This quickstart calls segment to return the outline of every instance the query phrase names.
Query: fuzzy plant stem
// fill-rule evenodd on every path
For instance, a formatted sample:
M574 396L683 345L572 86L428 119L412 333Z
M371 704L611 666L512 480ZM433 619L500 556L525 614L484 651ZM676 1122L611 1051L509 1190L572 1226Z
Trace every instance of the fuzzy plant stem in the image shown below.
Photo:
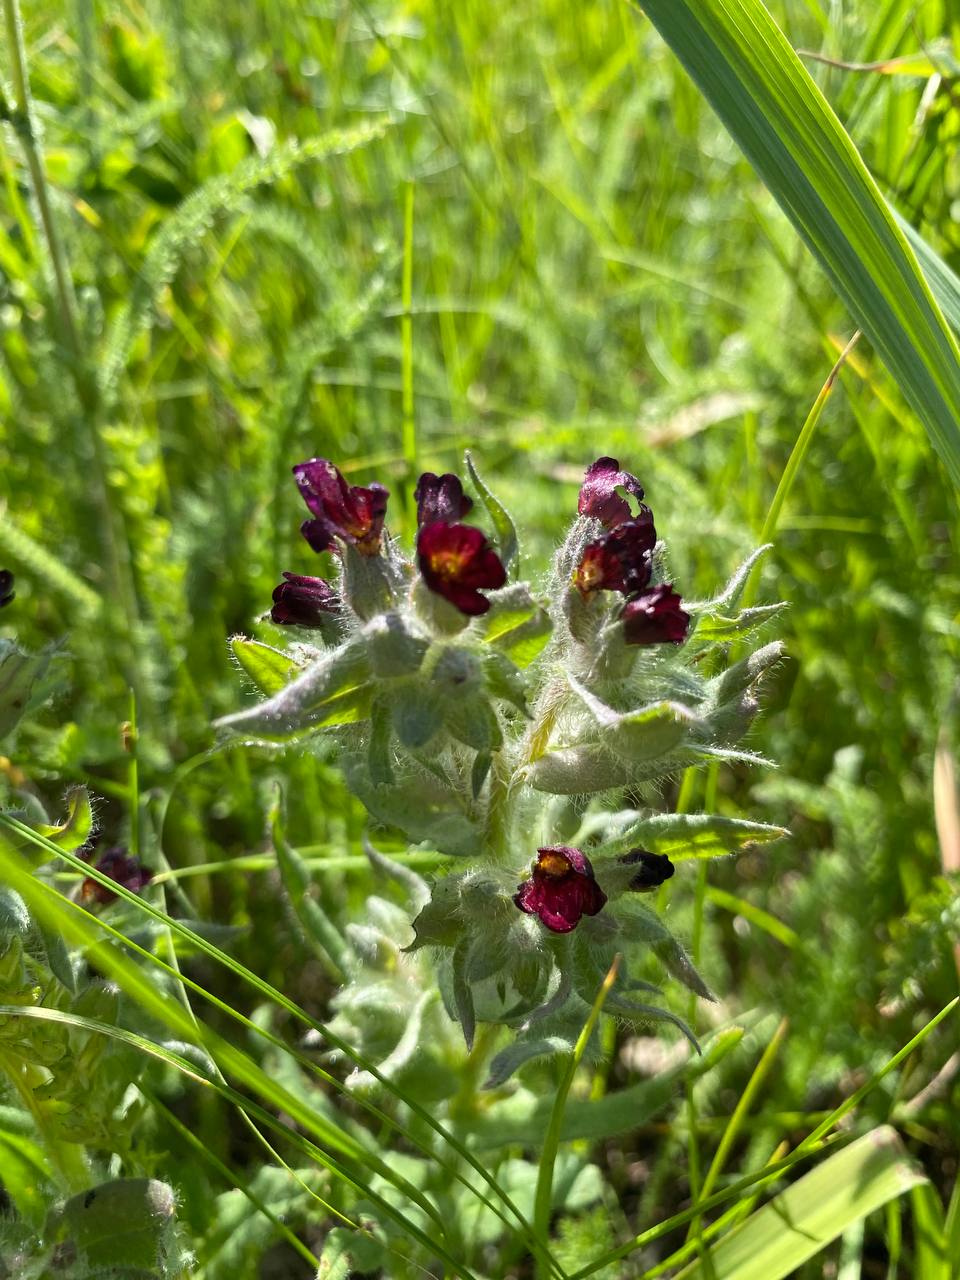
M27 62L19 0L2 0L3 12L14 98L12 123L21 143L29 171L37 213L51 266L59 325L64 346L69 355L70 369L82 415L89 424L94 463L93 469L94 495L101 512L100 523L110 578L114 585L120 607L127 616L129 629L135 636L139 631L136 598L126 539L118 536L107 483L108 464L100 429L99 397L95 379L85 358L75 295L67 257L54 218L49 186L44 168L28 76ZM131 681L137 688L143 703L144 683L139 677L141 665L135 644L131 653Z

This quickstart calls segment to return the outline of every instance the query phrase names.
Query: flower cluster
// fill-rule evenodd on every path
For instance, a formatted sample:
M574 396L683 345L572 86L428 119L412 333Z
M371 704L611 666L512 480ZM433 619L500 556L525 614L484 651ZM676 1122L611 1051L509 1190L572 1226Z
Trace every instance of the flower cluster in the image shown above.
M684 602L667 569L667 554L638 478L605 455L587 467L571 524L548 577L538 587L516 580L517 533L507 512L466 459L476 503L455 474L422 473L414 491L418 529L408 555L386 527L390 494L381 483L352 486L330 460L314 458L292 468L309 513L301 531L312 551L334 553L332 579L287 572L273 593L271 621L301 632L286 652L240 636L231 641L237 660L265 698L219 723L249 740L287 743L324 733L335 742L348 786L366 807L372 822L463 862L422 892L410 951L428 946L438 965L441 995L469 1041L476 1021L502 1022L519 1029L518 1045L574 1040L614 954L622 955L619 978L604 1007L619 1018L680 1020L663 1007L636 1003L630 993L651 984L627 971L651 957L704 998L710 991L644 897L674 877L674 860L688 838L691 852L727 852L783 834L777 827L703 814L666 814L622 804L655 803L658 781L704 763L756 760L736 747L758 709L757 686L782 653L773 643L729 663L729 639L742 645L780 606L738 609L754 556L714 601Z
M604 456L588 468L580 494L578 507L580 514L598 520L605 531L587 544L573 574L573 583L585 602L599 591L616 591L628 597L621 614L627 644L645 645L669 642L679 644L686 638L690 617L681 607L682 600L670 584L651 585L653 574L653 554L657 541L652 511L641 502L645 492L636 477L622 470L617 460ZM619 488L638 499L639 512L634 516L626 499L619 494Z
M586 544L571 579L584 602L603 591L617 591L627 598L621 614L626 644L683 643L690 620L671 584L651 585L657 536L651 509L642 503L644 492L638 478L621 469L618 460L603 456L587 469L577 505L580 516L598 521L604 531ZM423 584L469 618L485 614L491 606L483 592L503 588L508 580L502 560L480 529L462 522L474 507L456 474L421 474L415 492L418 527L416 561ZM368 487L350 486L335 465L328 460L315 458L293 467L298 487L312 515L300 528L312 550L342 552L345 546L355 547L365 558L381 555L389 490L376 481ZM274 589L271 619L274 623L321 629L340 608L338 593L322 578L283 572L284 581ZM635 516L620 489L637 498L639 509Z
M424 585L469 618L487 612L490 603L480 592L505 586L505 567L481 530L460 522L474 506L456 475L421 474L415 493L418 519L417 560ZM312 550L340 552L351 545L367 558L381 555L389 491L379 482L366 487L350 486L334 464L324 459L312 459L293 468L296 481L313 518L304 522L300 529ZM284 581L273 592L272 622L320 629L339 606L338 595L324 579L283 572Z

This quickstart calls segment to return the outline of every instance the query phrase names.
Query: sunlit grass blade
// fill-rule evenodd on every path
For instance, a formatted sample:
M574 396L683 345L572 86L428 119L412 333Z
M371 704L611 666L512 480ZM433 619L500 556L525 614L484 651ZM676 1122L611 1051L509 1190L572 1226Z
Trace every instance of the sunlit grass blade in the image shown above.
M644 0L643 9L700 88L818 260L861 329L866 333L923 423L953 481L960 485L960 352L910 246L845 130L761 0Z
M474 1154L431 1115L429 1111L391 1081L349 1043L332 1033L325 1025L310 1017L300 1006L180 921L176 920L99 872L96 868L63 851L10 815L0 813L0 825L55 854L76 871L100 881L139 911L186 940L319 1035L371 1075L421 1119L482 1178L508 1211L531 1249L560 1276L564 1274L533 1233L533 1229L512 1199ZM343 1083L260 1027L113 928L97 919L96 926L165 971L259 1035L298 1059L303 1065L338 1090L344 1089ZM33 878L16 852L0 838L0 856L8 873L17 876L22 894L28 901L48 888ZM79 915L93 920L81 907L58 896L53 906L45 904L55 919ZM395 1126L416 1145L423 1145L394 1118L388 1117L374 1104L360 1095L356 1101L383 1122ZM178 1033L190 1041L196 1028L189 1012L177 1002L179 1016ZM158 994L142 977L138 983L148 1009ZM499 1217L504 1218L503 1211L472 1186L471 1191ZM458 1169L450 1168L452 1178L471 1186ZM97 934L85 934L87 945L97 945ZM132 966L133 975L140 972Z
M883 1127L869 1133L829 1158L762 1208L710 1250L709 1268L699 1260L678 1274L677 1280L706 1280L781 1280L874 1210L928 1181L909 1161L895 1129Z
M595 1000L563 1071L556 1093L540 1156L535 1197L534 1224L538 1236L545 1242L548 1236L552 1204L554 1171L561 1138L566 1101L578 1067L594 1030L607 997L615 982L620 965L620 957L616 956L601 985ZM545 1277L550 1273L541 1269L538 1274Z
M739 1179L723 1190L666 1219L615 1249L608 1251L573 1274L569 1280L582 1280L703 1214L731 1200L739 1202L742 1193L749 1190L758 1191L775 1181L779 1175L836 1140L826 1136L847 1115L892 1071L914 1052L919 1046L960 1004L960 997L956 997L945 1006L853 1094L826 1116L806 1138L789 1154ZM671 1260L677 1264L685 1260L697 1247L698 1242L694 1241L678 1250ZM712 1224L702 1235L705 1240L728 1224L728 1218L723 1218ZM735 1204L731 1215L738 1213L740 1204Z
M317 1269L320 1264L319 1260L280 1217L276 1215L264 1201L260 1199L246 1181L238 1176L186 1125L156 1097L141 1087L141 1091L152 1107L204 1161L211 1165L223 1180L232 1185L244 1195L255 1211L260 1213L269 1220L277 1232L308 1264Z
M739 1099L719 1144L701 1187L701 1197L709 1196L730 1152L747 1114L774 1061L787 1032L787 1023L785 1019L780 1022L758 1062Z
M119 1041L140 1052L173 1068L194 1084L207 1087L238 1109L252 1113L259 1123L270 1129L308 1158L316 1161L355 1190L361 1192L417 1240L454 1265L456 1274L471 1280L473 1273L465 1266L451 1257L443 1247L433 1240L372 1188L355 1178L347 1168L328 1158L316 1144L270 1114L265 1108L243 1096L222 1080L204 1076L187 1058L171 1049L130 1031L83 1016L44 1007L0 1006L0 1016L21 1018L58 1023L75 1027ZM317 1196L325 1211L331 1213L352 1228L359 1229L360 1225Z

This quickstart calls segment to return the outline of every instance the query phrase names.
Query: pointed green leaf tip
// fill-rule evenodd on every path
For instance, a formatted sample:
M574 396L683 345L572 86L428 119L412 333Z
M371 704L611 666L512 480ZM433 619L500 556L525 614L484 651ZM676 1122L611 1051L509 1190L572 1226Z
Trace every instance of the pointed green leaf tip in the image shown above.
M679 814L673 813L642 815L638 813L617 835L603 842L596 852L603 855L624 852L638 845L677 861L685 859L718 857L739 852L756 845L770 843L789 835L789 830L775 825L709 814Z
M33 832L67 853L75 853L88 843L95 831L95 821L90 794L85 787L74 787L68 794L66 800L66 816L62 822L54 824L40 823L31 821L27 824ZM48 846L20 831L8 830L4 838L19 852L30 859L35 867L47 862L55 855ZM24 813L20 812L8 815L26 821Z
M465 455L465 461L468 473L494 526L500 559L506 569L510 568L511 562L518 556L518 538L514 523L504 507L489 489L479 475L473 462L471 455L468 451Z
M313 729L327 723L346 723L358 718L361 695L370 675L363 644L349 642L339 648L324 653L308 666L291 682L282 686L264 702L216 721L214 727L269 740L282 740L302 731ZM273 679L267 658L258 650L260 678Z
M229 643L232 654L244 672L254 684L259 692L268 697L280 692L300 668L290 655L264 643L238 635L231 638Z

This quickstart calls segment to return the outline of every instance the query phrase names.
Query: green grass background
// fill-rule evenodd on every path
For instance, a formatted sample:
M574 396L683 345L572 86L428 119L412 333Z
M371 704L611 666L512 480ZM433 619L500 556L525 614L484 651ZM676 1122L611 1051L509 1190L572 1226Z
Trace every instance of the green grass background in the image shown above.
M392 488L390 528L410 536L412 486L419 469L456 469L469 446L522 529L524 571L537 575L573 511L582 467L609 452L641 476L668 542L677 585L689 598L709 593L754 545L797 434L853 324L777 207L650 24L622 3L236 3L30 3L25 4L26 47L56 218L77 291L79 346L103 384L94 410L58 318L13 121L5 123L0 158L0 562L17 574L18 599L1 628L31 647L63 637L45 709L20 730L5 775L55 805L70 782L92 788L108 838L130 839L130 797L120 729L135 689L141 730L142 846L180 868L262 851L272 780L285 780L291 839L320 857L356 852L364 821L330 762L237 749L206 759L211 719L238 706L243 687L225 643L236 632L273 637L259 617L282 570L312 571L289 465L311 455L334 457L353 481L379 478ZM706 1158L777 1018L789 1018L787 1037L736 1155L748 1170L772 1139L836 1104L956 993L957 898L943 875L933 815L933 754L939 732L951 740L959 630L956 495L901 394L864 341L848 363L823 415L782 517L760 594L791 602L781 629L789 649L750 745L779 762L776 773L721 772L719 810L790 826L790 841L712 868L701 965L729 1015L746 1018L753 1050L718 1069L698 1103ZM960 260L956 78L960 9L949 0L793 0L770 6L794 45L858 63L926 50L945 75L886 75L808 64L886 195L956 269ZM244 962L323 1017L332 988L302 944L271 874L226 871L185 881L193 912L245 930L230 946ZM657 1121L596 1153L618 1212L639 1229L685 1204L689 1147L681 1099ZM957 1173L960 1100L952 1074L917 1108L906 1105L947 1059L955 1033L947 1024L890 1089L871 1095L868 1120L896 1119L935 1185L948 1196ZM166 1131L159 1172L184 1188L183 1218L201 1243L215 1183L189 1171L186 1150ZM198 1106L191 1123L222 1160L252 1177L260 1157L219 1104ZM913 1274L888 1218L870 1229L864 1275ZM344 153L268 166L280 145L345 130ZM349 920L361 909L363 876L326 876L328 907ZM678 876L669 907L682 932L693 881ZM226 999L244 999L214 970L203 979ZM633 1078L614 1054L609 1087ZM773 933L752 907L787 926ZM412 301L404 328L404 265Z

